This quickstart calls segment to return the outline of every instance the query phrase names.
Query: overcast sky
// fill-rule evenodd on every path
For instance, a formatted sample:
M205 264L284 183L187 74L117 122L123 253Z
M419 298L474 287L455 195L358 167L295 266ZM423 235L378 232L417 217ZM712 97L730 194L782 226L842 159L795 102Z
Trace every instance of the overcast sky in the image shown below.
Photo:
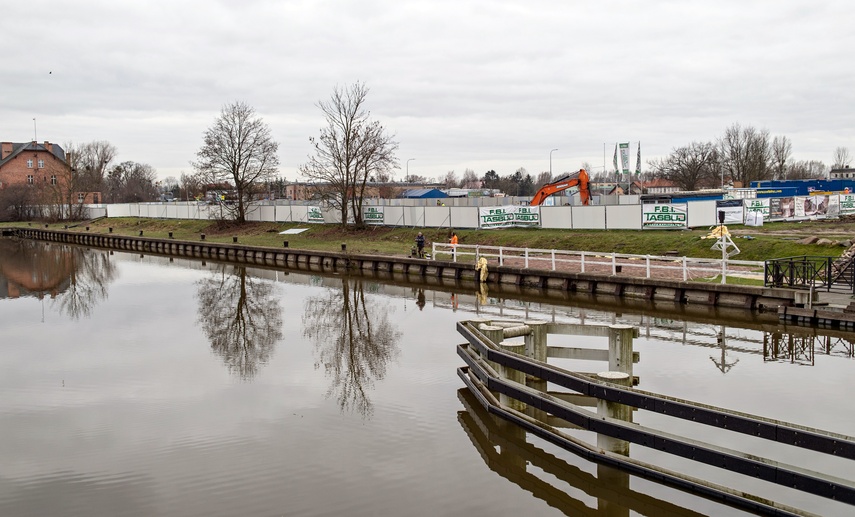
M815 159L830 164L835 147L844 146L855 152L855 1L624 1L460 0L144 1L6 1L0 20L4 56L0 100L0 141L22 142L36 138L62 144L106 140L118 148L118 161L130 160L153 165L161 178L189 173L205 132L225 104L240 100L254 107L280 144L280 175L293 182L310 151L308 141L324 124L317 102L328 99L334 87L363 81L369 89L368 109L400 142L398 180L403 178L408 158L410 173L434 178L471 168L481 176L490 168L505 176L523 166L532 176L551 167L554 173L577 170L585 160L595 166L593 174L611 165L615 142L631 141L632 169L640 140L643 163L691 142L716 140L732 124L750 125L791 139L794 159Z

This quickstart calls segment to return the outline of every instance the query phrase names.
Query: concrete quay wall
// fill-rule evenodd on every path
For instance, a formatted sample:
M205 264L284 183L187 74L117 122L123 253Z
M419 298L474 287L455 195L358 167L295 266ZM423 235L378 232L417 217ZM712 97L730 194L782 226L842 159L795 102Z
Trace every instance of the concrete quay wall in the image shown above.
M346 251L328 252L297 249L250 246L234 243L214 243L203 241L189 241L29 228L17 228L12 232L6 232L22 238L134 252L248 264L266 267L314 271L341 272L388 272L406 275L410 280L448 279L478 283L479 279L473 264L406 257L355 254ZM486 283L490 285L511 285L641 300L669 301L681 304L718 306L757 310L794 306L795 298L794 290L761 287L713 284L583 273L574 273L491 265Z

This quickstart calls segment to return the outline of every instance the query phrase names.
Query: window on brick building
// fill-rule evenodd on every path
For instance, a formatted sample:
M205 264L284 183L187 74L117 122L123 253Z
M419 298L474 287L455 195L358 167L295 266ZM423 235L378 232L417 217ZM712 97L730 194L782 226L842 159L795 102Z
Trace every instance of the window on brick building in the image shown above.
M42 169L43 168L45 167L45 163L43 159L39 159L38 162L38 168Z
M51 178L51 183L52 185L56 185L57 183L57 177L54 175L52 175Z
M82 193L78 193L78 203L83 203L84 199L84 194Z
M34 176L32 175L27 175L27 183L30 184L34 184Z
M33 168L33 161L32 159L28 159L27 162L27 168Z

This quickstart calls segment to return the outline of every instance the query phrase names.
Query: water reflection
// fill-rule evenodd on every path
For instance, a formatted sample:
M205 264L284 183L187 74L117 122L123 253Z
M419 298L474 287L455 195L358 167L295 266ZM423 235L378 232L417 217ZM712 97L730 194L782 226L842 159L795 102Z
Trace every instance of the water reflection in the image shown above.
M373 409L369 394L374 382L385 378L388 364L399 356L398 340L402 334L389 320L390 306L376 298L366 299L363 279L345 279L341 281L340 289L328 288L323 295L307 298L303 318L303 335L314 342L316 355L315 368L322 366L332 381L326 396L334 396L342 411L355 411L366 417L372 415Z
M75 320L84 317L89 317L94 306L108 296L108 286L116 277L116 269L105 251L94 251L67 245L48 245L34 241L11 239L0 239L0 298L15 298L32 296L42 299L47 296L53 300L60 311Z
M643 515L704 515L695 511L632 489L629 482L630 475L620 470L603 465L597 465L596 476L587 469L571 463L527 442L527 433L518 427L490 414L466 388L458 390L458 398L464 407L463 411L458 412L458 421L488 467L493 471L567 515L585 515L626 516L634 512ZM592 497L594 506L588 504Z
M244 380L250 380L257 372L259 367L269 361L276 344L282 337L282 322L281 307L275 297L272 284L248 274L246 266L216 265L212 275L198 282L197 297L199 301L198 320L215 353L221 356L229 371Z

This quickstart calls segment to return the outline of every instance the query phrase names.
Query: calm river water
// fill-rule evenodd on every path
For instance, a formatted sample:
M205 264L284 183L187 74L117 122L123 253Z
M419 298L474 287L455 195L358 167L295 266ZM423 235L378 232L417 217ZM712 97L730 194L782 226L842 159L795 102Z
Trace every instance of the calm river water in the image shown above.
M626 323L639 327L637 375L639 388L855 436L855 365L852 333L777 328L775 316L702 310L695 315L684 310L585 298L547 299L535 293L476 293L472 288L428 287L395 280L300 273L0 239L0 516L23 516L448 515L744 515L742 511L595 464L495 422L469 397L454 369L464 364L456 355L457 321L475 318L524 318L576 323ZM684 461L633 445L634 457L825 515L852 515L853 508ZM700 432L703 440L727 447L741 447L799 466L852 480L852 463L762 443L636 412L634 421L673 432ZM605 348L602 338L550 336L550 344ZM597 372L608 368L600 363L560 360L554 363L571 370ZM596 437L581 431L568 431L595 444Z

